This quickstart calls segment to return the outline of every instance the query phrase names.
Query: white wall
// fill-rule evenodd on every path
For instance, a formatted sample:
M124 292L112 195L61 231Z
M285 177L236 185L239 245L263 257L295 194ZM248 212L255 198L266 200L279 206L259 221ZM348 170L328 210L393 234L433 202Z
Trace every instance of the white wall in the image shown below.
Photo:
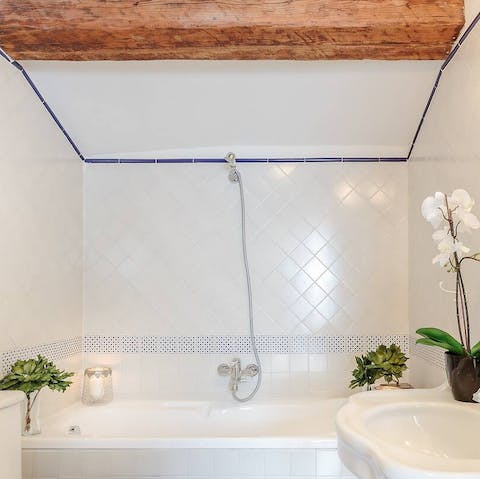
M27 68L47 100L86 156L180 158L220 157L233 148L240 157L259 158L321 156L406 156L425 101L440 65L439 61L324 61L308 62L286 61L181 61L73 62L24 62Z
M340 354L348 335L371 336L408 334L407 309L407 167L406 163L300 164L249 164L240 166L246 189L247 227L254 296L256 334L261 335L288 336L335 336L335 354L271 354L265 356L267 377L263 392L292 388L297 395L312 390L345 389L353 365L352 354ZM239 190L227 180L228 168L224 165L87 165L85 178L86 198L85 331L86 335L129 337L156 336L192 337L248 335L248 321L246 293L241 251ZM120 391L131 394L185 394L192 391L215 396L226 390L226 379L216 377L216 364L231 359L230 353L194 355L116 354L87 356L87 364L104 363L114 364L122 383ZM290 373L299 374L293 382Z
M447 289L454 289L454 278L438 266L432 266L431 259L437 253L431 237L432 227L421 218L420 205L424 198L436 191L450 192L457 188L465 188L477 201L476 213L480 215L480 137L478 133L480 118L480 30L478 25L463 45L444 73L409 166L409 220L410 242L409 267L411 333L421 326L437 326L456 333L455 307L453 297L439 290L439 282L443 280ZM465 267L466 285L470 301L474 342L480 340L480 325L478 318L480 311L480 299L478 291L480 269L478 264L470 264ZM443 370L419 359L413 368L414 380L418 383L426 386L438 384L445 380ZM464 242L473 252L480 251L480 232L465 236ZM467 2L467 19L471 20L480 10L480 1Z
M408 334L407 306L410 298L411 334L418 326L434 322L452 328L451 301L436 287L444 272L429 265L434 252L429 227L417 212L423 197L436 190L466 187L478 198L480 193L477 183L479 146L475 129L478 122L480 32L476 29L445 73L408 168L410 180L409 226L407 222L407 165L398 163L242 165L247 193L247 224L253 280L257 334L276 336L327 336L340 339L348 334L365 337ZM238 190L227 181L224 165L86 165L85 230L84 324L86 335L117 337L131 343L143 337L193 337L247 335L247 315L241 259ZM1 185L3 200L0 212L8 234L0 237L5 265L0 273L1 351L76 337L82 333L82 166L16 69L1 61ZM85 364L105 363L115 365L120 393L183 396L197 390L206 397L226 390L224 381L215 376L215 365L231 355L117 353L88 353ZM332 353L264 354L266 377L264 394L320 392L324 395L345 387L352 364L352 353ZM345 148L342 154L368 153L359 147L381 145L382 153L401 153L412 133L417 110L410 108L396 127L382 115L382 129L374 128L361 137L337 136ZM108 137L124 154L138 147L129 140L140 138L142 147L159 148L150 138L138 136L142 123L126 123L125 130ZM421 107L436 65L431 63L417 71L417 90L407 103ZM423 384L439 383L443 373L418 361L416 381ZM51 97L69 128L79 119L61 107L64 98ZM345 124L330 122L339 133L363 122L358 111ZM111 116L94 115L87 101L85 114L103 122L100 126L111 132ZM112 144L88 143L87 153L107 153ZM51 71L33 63L34 77L47 82ZM409 64L398 64L394 81L410 76ZM479 1L467 2L467 18L480 9ZM399 91L385 72L384 85L390 93ZM185 151L191 145L165 141L164 145ZM335 153L322 138L322 152ZM86 142L93 135L72 131ZM365 93L373 88L367 79L362 83ZM480 308L472 296L473 315ZM368 74L379 75L374 64ZM410 258L406 248L410 229ZM337 67L345 74L351 66ZM406 289L409 263L409 296ZM326 124L317 130L327 134ZM78 75L82 83L89 75ZM385 132L374 138L370 133ZM400 136L389 136L394 129Z
M0 65L0 216L2 227L0 238L0 353L82 336L82 165L19 72L1 58ZM76 362L71 359L59 362L60 366L78 369L80 364L78 355ZM45 400L46 407L61 402L58 393L53 401ZM67 399L75 394L70 392Z
M406 164L402 163L302 164L240 166L246 190L247 227L255 300L257 334L295 334L407 334L406 286L407 232ZM86 165L85 225L86 247L85 283L85 333L92 335L234 335L247 333L247 307L241 248L239 188L227 180L228 168L223 165Z

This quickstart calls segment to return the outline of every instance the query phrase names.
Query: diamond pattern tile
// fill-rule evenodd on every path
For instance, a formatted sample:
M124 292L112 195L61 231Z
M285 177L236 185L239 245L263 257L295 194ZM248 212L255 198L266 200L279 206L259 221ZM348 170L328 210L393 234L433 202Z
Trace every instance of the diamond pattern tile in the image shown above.
M359 334L403 334L407 333L407 187L406 164L335 164L241 165L246 195L248 248L253 283L257 333L286 335ZM227 169L222 165L86 165L86 254L85 293L86 333L102 335L226 335L247 334L248 314L241 252L239 188L227 181Z

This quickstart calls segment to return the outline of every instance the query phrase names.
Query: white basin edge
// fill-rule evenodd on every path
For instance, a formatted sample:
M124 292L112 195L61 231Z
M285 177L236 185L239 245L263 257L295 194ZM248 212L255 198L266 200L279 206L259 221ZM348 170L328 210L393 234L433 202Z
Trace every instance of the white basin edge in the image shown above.
M459 478L480 479L480 459L448 459L451 465L458 465L459 472L439 470L424 466L420 460L416 462L415 467L408 463L403 463L395 457L395 453L401 450L400 446L386 444L384 441L373 441L366 430L360 426L362 422L358 419L361 415L363 419L376 413L396 407L404 407L419 403L435 408L440 404L447 404L449 408L464 409L468 407L477 408L480 415L480 405L467 404L444 400L451 393L447 391L445 396L444 388L438 388L433 390L391 391L374 391L357 394L351 397L345 406L341 408L336 417L337 433L339 448L346 445L351 448L366 461L373 462L376 470L389 478L404 478L415 479L444 477L449 478ZM418 456L414 452L408 451L411 456ZM357 419L351 420L352 417Z

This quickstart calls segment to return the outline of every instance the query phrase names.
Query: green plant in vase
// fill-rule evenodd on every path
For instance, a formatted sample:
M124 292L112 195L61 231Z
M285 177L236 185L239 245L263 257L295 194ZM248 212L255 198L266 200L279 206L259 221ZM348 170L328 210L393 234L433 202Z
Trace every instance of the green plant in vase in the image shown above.
M73 373L60 370L45 357L38 355L36 359L22 360L18 360L12 365L9 373L0 380L0 390L18 390L24 392L26 396L26 400L23 432L27 435L41 432L32 426L32 411L38 400L38 396L41 390L46 387L53 391L64 392L73 383L67 379L75 375Z
M350 388L362 387L367 386L367 390L370 390L373 384L378 380L383 377L387 384L395 383L398 387L400 383L400 379L407 368L406 363L408 359L399 346L393 344L390 346L381 345L374 351L368 352L364 355L355 358L358 367L352 371L353 379L350 384Z
M433 259L432 264L438 264L448 272L454 275L456 288L452 291L447 291L440 282L442 290L455 295L455 315L459 338L458 340L446 331L432 327L418 329L416 333L423 337L417 340L417 344L437 347L446 350L446 362L447 374L454 398L461 401L472 402L474 395L480 388L480 341L473 345L471 339L470 316L467 295L462 269L467 261L480 262L480 253L470 254L470 249L460 241L460 234L467 233L480 228L480 223L476 216L471 212L475 203L467 191L458 188L450 196L441 192L437 192L432 196L427 197L422 204L422 214L427 221L431 223L435 230L432 237L437 244L439 253Z

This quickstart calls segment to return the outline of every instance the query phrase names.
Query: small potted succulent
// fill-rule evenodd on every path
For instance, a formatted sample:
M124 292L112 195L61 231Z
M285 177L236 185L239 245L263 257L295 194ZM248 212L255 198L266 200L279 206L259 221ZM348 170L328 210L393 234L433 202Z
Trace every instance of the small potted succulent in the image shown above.
M416 343L424 345L438 347L446 350L445 357L447 376L454 398L459 401L472 402L474 394L480 390L480 341L472 345L470 326L470 319L466 288L462 272L465 262L480 262L480 253L470 254L470 250L459 238L460 233L467 233L480 228L480 223L476 216L471 212L475 202L470 196L468 192L462 189L456 189L450 196L444 193L438 192L424 200L421 210L424 217L432 225L435 230L432 237L437 244L439 254L433 258L433 264L438 264L455 277L455 289L451 291L446 290L441 283L442 290L455 295L456 310L455 314L459 338L458 340L448 333L438 328L421 328L416 331L421 337Z
M362 387L366 386L367 390L371 390L376 381L383 377L386 383L379 386L378 389L411 387L407 385L400 384L400 379L403 375L403 372L407 370L406 363L408 359L401 349L398 345L393 344L390 346L381 345L374 351L368 352L364 355L355 358L358 367L352 371L353 379L350 384L350 388Z
M39 354L36 359L22 360L17 360L11 367L10 372L0 380L0 390L16 390L23 391L26 396L26 400L24 404L23 423L23 435L32 435L40 433L40 428L38 415L39 409L39 393L45 386L54 391L64 392L72 384L67 378L73 377L74 373L59 370L55 365Z

